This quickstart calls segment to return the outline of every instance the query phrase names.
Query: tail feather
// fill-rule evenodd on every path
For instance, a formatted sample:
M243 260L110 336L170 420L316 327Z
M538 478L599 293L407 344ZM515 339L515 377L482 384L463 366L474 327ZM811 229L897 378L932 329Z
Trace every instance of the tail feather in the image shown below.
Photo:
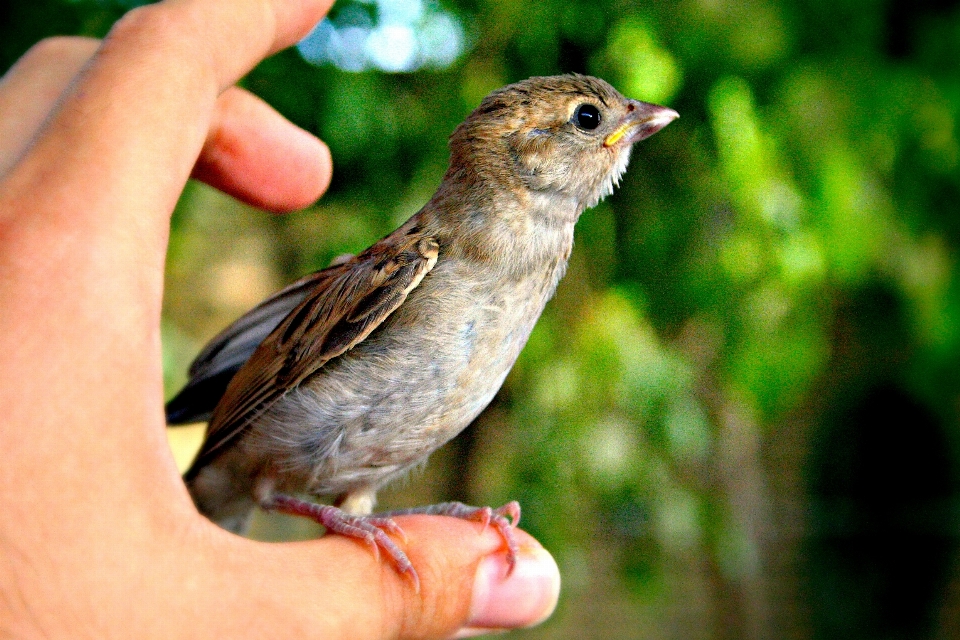
M215 407L222 397L229 383L239 368L224 371L214 376L191 381L172 399L165 406L167 425L178 425L209 421Z

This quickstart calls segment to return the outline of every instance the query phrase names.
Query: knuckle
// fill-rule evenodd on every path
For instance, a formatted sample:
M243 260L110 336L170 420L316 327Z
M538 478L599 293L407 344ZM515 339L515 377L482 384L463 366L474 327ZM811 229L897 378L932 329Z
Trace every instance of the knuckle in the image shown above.
M246 22L239 10L237 20L225 20L224 6L232 3L207 3L214 8L194 6L202 3L171 3L161 2L140 6L130 11L117 21L104 41L103 50L117 49L142 59L160 58L167 67L174 65L184 70L185 74L219 83L219 78L224 75L223 70L235 64L236 44L244 40L240 36L232 41L224 35L242 29Z
M107 43L131 39L136 41L164 39L178 29L178 22L172 15L167 5L161 3L141 6L130 10L114 24L106 38Z
M138 7L128 12L116 22L106 37L98 54L102 57L114 56L118 59L137 60L140 64L155 65L158 70L176 68L180 71L179 78L185 82L209 78L206 72L211 69L208 38L204 33L205 26L200 16L184 3L157 3Z

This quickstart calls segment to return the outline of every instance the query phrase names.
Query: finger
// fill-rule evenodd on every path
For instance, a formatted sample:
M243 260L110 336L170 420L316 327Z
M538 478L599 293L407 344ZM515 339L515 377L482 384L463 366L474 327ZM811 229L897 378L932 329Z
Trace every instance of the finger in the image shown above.
M30 210L39 216L70 216L70 224L81 224L84 218L115 235L142 238L150 247L130 247L129 259L141 261L147 256L163 260L165 231L169 215L205 143L218 95L264 56L295 41L323 15L332 0L173 0L132 10L116 24L73 89L27 156L9 175L5 186L11 194L30 194ZM91 184L110 186L90 194ZM77 208L78 194L84 194L83 208ZM44 192L43 203L36 202L35 193Z
M516 563L511 572L505 544L501 535L490 529L484 530L475 524L451 518L434 517L425 522L416 521L411 525L406 518L397 518L410 538L407 551L421 576L421 594L413 593L409 588L390 592L396 597L391 611L397 612L399 638L446 637L449 626L456 628L456 637L466 637L485 632L534 626L548 618L556 608L560 587L560 574L555 560L536 540L521 530L515 530L519 546ZM393 573L387 575L393 584Z
M239 88L229 88L218 99L207 139L193 172L193 176L252 205L273 211L287 211L304 207L312 203L326 190L332 176L332 164L329 149L318 138L294 125L257 97Z
M553 612L559 592L560 578L555 560L530 535L518 530L520 552L515 570L507 577L507 564L501 536L489 530L483 533L475 523L438 516L409 516L396 519L409 538L404 547L420 576L420 593L387 562L377 563L364 545L340 536L327 536L318 541L264 546L258 544L256 554L250 551L251 542L232 538L247 550L230 555L255 566L251 568L235 565L225 572L222 550L217 553L220 575L234 591L237 587L231 576L236 570L250 589L256 589L261 608L279 613L271 619L290 623L290 629L271 629L278 638L308 627L318 637L335 637L347 640L466 637L480 632L531 626L543 621ZM205 588L212 598L228 587ZM318 593L324 596L318 609Z
M378 602L381 608L363 607L355 615L365 617L369 629L383 629L387 638L428 638L465 637L479 632L533 626L548 618L556 606L560 585L559 571L552 557L537 541L523 531L516 530L520 548L515 569L508 575L507 555L502 537L491 529L484 530L475 523L452 518L436 516L412 516L395 518L409 539L404 548L419 575L421 588L418 594L390 564L381 563L372 567L380 579L370 579L367 571L358 571L355 579L375 586L375 594L369 602Z
M99 46L99 40L79 37L56 37L42 40L31 48L0 80L0 135L0 177L8 171L25 150L53 109L55 104L73 79Z
M292 125L259 99L245 91L233 87L226 90L218 100L208 136L193 176L255 206L275 211L285 211L304 207L317 199L329 184L332 170L328 148L313 136ZM70 83L98 48L100 40L80 37L55 37L43 40L29 50L0 81L0 112L5 115L0 121L0 175L6 172L22 154Z
M159 329L169 218L206 140L218 96L263 56L292 42L322 16L332 0L175 0L130 11L114 28L64 96L30 148L0 182L0 300L0 347L10 371L36 371L6 390L9 398L27 392L36 379L67 379L76 393L57 396L44 406L43 419L54 425L61 416L74 414L112 416L105 422L114 438L95 437L132 450L153 446L138 429L124 429L124 423L148 425L151 437L162 436ZM52 440L65 437L55 428L36 438L36 449L59 450ZM90 463L113 469L109 451L100 449ZM74 430L78 450L95 434L91 431Z
M74 372L89 373L91 386L102 394L87 398L139 416L145 406L132 396L125 406L107 398L116 387L93 381L94 372L107 371L117 387L138 376L153 382L157 372L139 359L123 358L124 353L150 354L158 347L153 335L158 324L170 215L206 141L218 95L263 56L295 40L320 18L332 0L174 0L133 10L116 25L64 97L28 151L0 183L0 225L6 250L0 256L6 277L0 284L11 324L21 317L49 318L54 327L58 318L70 318L69 331L56 330L56 341L36 339L20 345L23 354L44 361L42 354L64 354L57 364ZM109 359L93 348L101 343L114 346Z

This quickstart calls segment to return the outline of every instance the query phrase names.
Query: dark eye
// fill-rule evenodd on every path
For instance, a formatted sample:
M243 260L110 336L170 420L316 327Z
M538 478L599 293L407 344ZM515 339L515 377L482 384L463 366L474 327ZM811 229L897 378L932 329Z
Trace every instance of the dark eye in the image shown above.
M585 130L594 130L600 125L601 119L601 115L599 109L595 106L591 104L583 104L576 108L574 116L574 120L577 126Z

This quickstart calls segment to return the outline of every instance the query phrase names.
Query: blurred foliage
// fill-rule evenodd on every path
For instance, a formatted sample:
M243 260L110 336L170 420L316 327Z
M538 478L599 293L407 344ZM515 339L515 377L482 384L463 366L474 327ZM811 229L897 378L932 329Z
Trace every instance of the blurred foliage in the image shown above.
M637 149L620 191L582 217L568 274L497 399L468 431L435 456L423 474L383 496L388 505L457 498L476 503L523 502L525 525L557 555L566 584L560 608L551 622L516 636L544 638L960 638L960 567L956 564L960 521L960 263L960 144L960 4L954 0L825 1L821 0L593 0L446 0L439 6L463 25L465 52L449 66L406 74L352 73L307 63L294 48L263 62L242 83L330 145L337 168L330 191L315 207L278 219L255 212L201 185L189 185L173 217L163 331L169 392L181 385L189 359L218 329L290 279L368 245L416 211L431 196L447 164L446 136L489 90L530 75L575 71L600 75L632 97L669 104L683 117ZM102 36L130 4L117 0L17 0L0 9L0 61L5 69L37 39L60 32ZM263 523L264 538L288 525Z

